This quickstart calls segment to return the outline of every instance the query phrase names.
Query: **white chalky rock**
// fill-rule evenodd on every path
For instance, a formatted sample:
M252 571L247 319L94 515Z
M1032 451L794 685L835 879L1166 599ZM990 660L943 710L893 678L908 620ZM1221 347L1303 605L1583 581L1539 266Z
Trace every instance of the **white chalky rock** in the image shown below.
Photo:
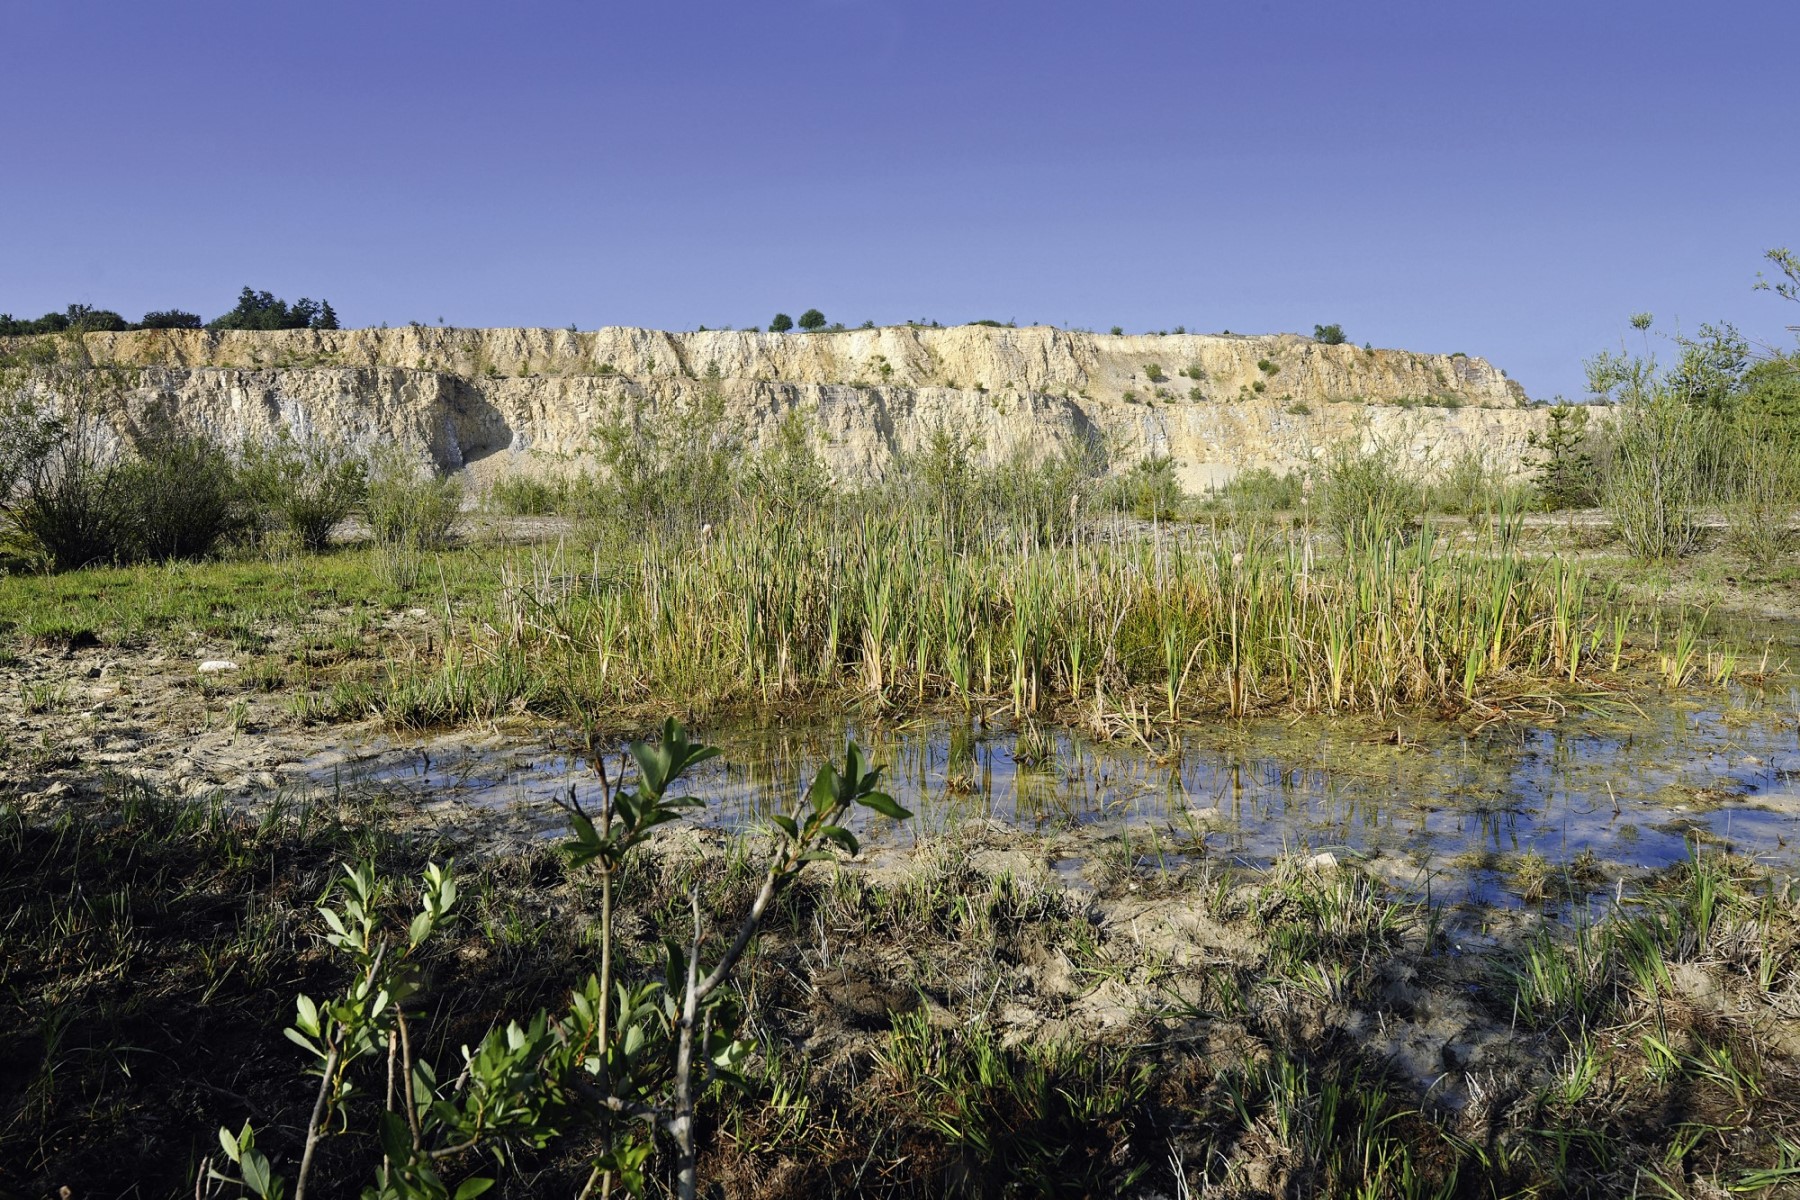
M238 664L228 660L205 660L198 665L198 672L204 674L234 671L239 669Z
M1546 417L1501 370L1480 358L1323 344L1299 335L1098 335L1044 327L889 327L798 336L740 331L669 332L616 327L578 333L548 329L172 330L85 334L82 353L97 367L118 368L131 383L120 412L153 404L185 431L205 431L227 443L267 441L285 426L360 450L392 442L481 488L511 474L559 476L592 464L596 423L633 423L638 412L683 411L702 394L719 397L722 421L752 449L778 444L782 413L800 410L817 420L820 455L844 483L876 479L947 423L965 427L980 441L979 455L998 462L1016 446L1078 446L1096 434L1128 457L1168 454L1181 487L1196 493L1255 467L1282 473L1308 468L1342 438L1393 447L1409 461L1450 462L1467 449L1514 464ZM60 366L27 367L26 390L56 391ZM105 422L95 422L108 450L126 444ZM1164 379L1151 391L1144 379L1151 365Z

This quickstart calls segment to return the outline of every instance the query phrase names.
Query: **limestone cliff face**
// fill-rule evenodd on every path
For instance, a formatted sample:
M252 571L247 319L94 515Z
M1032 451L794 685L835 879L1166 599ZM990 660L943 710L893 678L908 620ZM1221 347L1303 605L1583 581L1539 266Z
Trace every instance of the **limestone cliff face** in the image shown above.
M756 445L794 408L808 416L827 461L843 479L877 478L942 422L965 429L992 455L1100 435L1127 461L1148 453L1170 454L1191 490L1215 484L1246 468L1293 469L1344 437L1380 437L1422 461L1446 461L1467 446L1507 463L1538 420L1519 387L1482 359L1322 345L1297 336L1100 336L1041 327L1014 329L969 326L950 329L898 327L806 335L606 329L583 333L535 329L456 330L419 327L386 330L249 332L155 331L0 341L0 353L25 369L26 386L50 397L94 396L123 436L163 418L231 440L266 437L282 427L366 445L392 440L426 451L442 467L492 475L578 468L590 452L595 428L642 411L687 406L711 390L722 396L731 425Z

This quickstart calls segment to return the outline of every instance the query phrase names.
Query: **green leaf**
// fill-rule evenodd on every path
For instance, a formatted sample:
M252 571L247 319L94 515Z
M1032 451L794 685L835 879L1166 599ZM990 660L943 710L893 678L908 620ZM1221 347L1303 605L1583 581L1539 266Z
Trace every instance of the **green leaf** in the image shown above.
M453 1195L452 1200L470 1200L484 1193L494 1186L496 1181L490 1178L472 1177L459 1185Z
M417 914L412 921L409 928L409 940L410 946L416 948L431 934L434 923L434 915L429 910Z
M915 814L904 808L889 795L878 791L871 791L858 798L858 802L884 816L897 820L909 819Z
M221 1126L219 1130L219 1139L226 1156L234 1162L238 1162L240 1155L239 1140L225 1127Z
M388 1157L396 1162L406 1162L411 1156L411 1138L410 1129L406 1120L401 1114L394 1112L382 1112L380 1116L380 1137L384 1152Z
M239 1165L246 1185L259 1197L270 1197L273 1183L273 1175L268 1157L259 1151L245 1150Z
M646 743L634 741L627 748L638 765L640 780L638 791L653 799L661 795L670 777L670 758L668 747L671 730L679 732L679 726L671 719L665 726L664 743L660 746L654 747Z
M283 1030L285 1036L291 1041L303 1048L316 1057L324 1059L325 1055L320 1047L296 1028L290 1027Z
M858 854L860 848L858 840L849 830L842 827L833 825L823 827L818 831L819 836L842 847L852 856Z
M826 812L836 804L839 788L839 778L836 771L829 763L820 768L808 792L808 800L816 813Z
M772 814L770 820L791 839L797 839L799 835L799 829L797 823L790 817L779 814Z
M314 1001L306 995L299 995L296 1002L297 1012L296 1027L309 1035L317 1036L321 1031L318 1008Z

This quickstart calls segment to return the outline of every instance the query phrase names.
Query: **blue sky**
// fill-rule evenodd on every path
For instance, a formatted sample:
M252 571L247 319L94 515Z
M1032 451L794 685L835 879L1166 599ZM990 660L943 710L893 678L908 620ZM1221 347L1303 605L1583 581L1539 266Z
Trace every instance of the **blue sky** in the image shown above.
M1486 354L1539 396L1580 392L1581 358L1620 340L1629 312L1650 310L1665 329L1727 318L1755 337L1789 344L1800 310L1750 288L1766 248L1800 244L1800 94L1791 72L1800 19L1796 0L1509 3L1016 3L801 0L785 5L698 3L72 3L0 0L0 310L29 316L79 300L137 316L151 307L223 312L243 285L331 300L347 324L744 326L814 305L843 322L997 318L1101 328L1298 331L1337 321L1357 343Z

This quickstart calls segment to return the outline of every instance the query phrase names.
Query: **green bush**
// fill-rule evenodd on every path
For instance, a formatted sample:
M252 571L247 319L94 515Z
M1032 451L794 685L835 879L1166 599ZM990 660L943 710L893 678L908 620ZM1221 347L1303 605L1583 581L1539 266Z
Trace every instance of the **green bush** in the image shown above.
M1672 559L1698 549L1701 533L1699 506L1707 498L1720 461L1720 415L1710 404L1695 403L1672 387L1651 359L1603 353L1586 363L1590 390L1598 397L1617 400L1619 407L1609 430L1610 454L1601 499L1616 532L1632 555L1645 560Z
M1477 448L1462 449L1426 490L1426 506L1434 511L1473 518L1505 511L1517 512L1525 506L1527 490Z
M769 325L769 332L784 333L789 331L795 326L792 317L784 312L778 312L771 321Z
M147 312L138 324L138 328L147 330L168 329L202 329L204 324L202 318L196 314L176 309Z
M600 426L594 437L604 475L591 494L590 514L608 536L624 527L634 530L656 529L665 532L720 522L734 510L740 474L741 436L726 422L722 392L710 386L685 403L633 411L628 419Z
M134 455L118 467L116 483L120 512L121 543L118 558L143 561L208 558L226 541L247 528L246 499L238 466L218 444L205 435L163 432L139 442Z
M1236 510L1247 512L1278 512L1299 509L1304 492L1304 477L1300 472L1279 473L1264 467L1240 472L1221 490L1220 497Z
M30 397L20 392L0 396L0 515L9 510L20 486L64 436L64 422L40 406Z
M327 547L332 530L363 502L367 487L367 465L362 455L319 438L299 439L285 428L273 443L247 449L244 460L246 486L261 528L285 530L301 548L316 552Z
M976 530L979 513L980 470L976 456L977 440L961 426L940 419L928 430L922 446L901 458L898 473L903 483L920 497L926 509L935 513L947 545L961 547Z
M1423 492L1415 473L1405 465L1398 450L1384 442L1347 440L1332 447L1326 458L1320 507L1322 521L1349 550L1393 538L1405 537L1423 512Z
M14 410L10 419L34 455L23 469L0 464L13 478L7 489L15 550L28 561L57 572L90 565L203 558L216 552L222 543L246 527L246 507L237 466L218 445L205 435L163 432L142 439L132 452L114 453L100 427L83 419L68 425Z
M96 430L80 422L59 435L30 470L11 518L22 554L45 569L61 572L119 560L129 544L120 464L106 456Z
M583 482L591 489L591 480L518 475L505 477L490 485L484 497L484 507L489 511L511 516L543 516L570 512L578 505Z
M1181 512L1185 498L1175 477L1173 459L1166 455L1153 454L1137 462L1130 470L1112 479L1104 497L1109 507L1119 511L1129 511L1141 519L1159 521L1171 519Z
M1765 407L1745 405L1735 413L1729 430L1737 465L1736 476L1724 506L1727 519L1727 539L1734 549L1760 566L1771 567L1787 553L1797 540L1792 524L1800 498L1800 433Z
M827 324L827 319L820 310L813 308L805 311L798 320L798 327L805 331L813 332L824 328Z
M1343 345L1347 340L1341 325L1335 323L1327 325L1315 325L1313 334L1314 340L1322 344L1331 345Z
M370 466L364 510L373 535L378 544L407 544L422 549L439 549L449 543L451 529L461 512L463 493L460 481L453 476L442 475L392 445L377 451Z
M97 309L85 304L71 304L62 312L50 312L37 319L17 319L8 314L0 314L0 336L26 336L49 333L72 332L78 333L123 331L133 327L119 314L111 310Z
M778 424L774 441L751 462L746 481L752 503L762 509L786 518L792 518L824 503L831 493L830 473L813 446L808 423L800 410L790 409Z
M1614 429L1611 463L1602 500L1617 533L1632 555L1648 561L1681 557L1698 548L1701 536L1699 507L1702 500L1707 437L1712 436L1711 423L1702 413L1665 393L1642 405L1621 410Z
M991 523L1043 545L1073 542L1081 509L1096 488L1108 465L1105 449L1096 438L1083 438L1067 443L1048 457L1021 445L987 474L984 511Z
M1047 454L1031 445L1019 444L995 464L982 462L979 440L955 423L940 422L929 429L922 445L901 459L892 477L862 501L893 511L908 509L933 513L948 545L961 548L973 542L1022 539L1032 545L1053 545L1071 540L1082 510L1101 487L1107 464L1107 451L1096 437L1077 437ZM1101 499L1111 504L1110 491Z

